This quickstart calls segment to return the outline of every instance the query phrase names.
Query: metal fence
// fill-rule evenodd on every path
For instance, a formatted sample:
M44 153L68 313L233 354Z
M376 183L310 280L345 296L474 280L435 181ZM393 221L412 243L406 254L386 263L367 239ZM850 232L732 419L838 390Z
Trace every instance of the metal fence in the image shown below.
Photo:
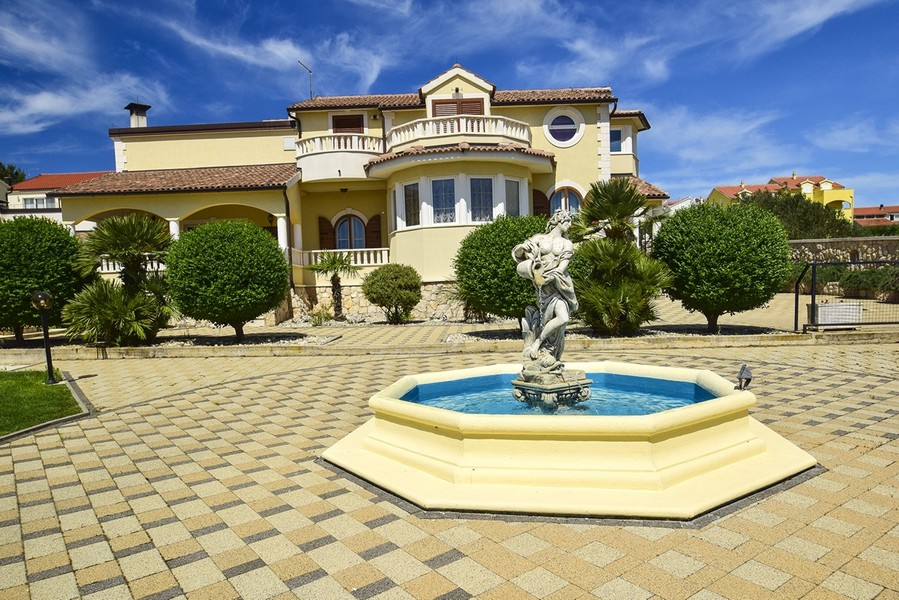
M805 265L797 276L795 284L794 329L799 332L801 314L805 315L805 322L802 326L803 333L808 330L845 329L863 326L899 324L899 261L856 261L852 262L812 262ZM803 311L801 297L808 298Z

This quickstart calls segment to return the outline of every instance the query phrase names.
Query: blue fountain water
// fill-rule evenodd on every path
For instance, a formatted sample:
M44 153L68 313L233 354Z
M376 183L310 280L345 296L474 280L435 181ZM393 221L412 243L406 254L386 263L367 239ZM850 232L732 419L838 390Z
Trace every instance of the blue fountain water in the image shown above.
M591 399L572 408L560 408L553 413L617 416L650 414L701 402L715 397L709 391L693 383L606 373L587 373L587 378L593 381ZM403 400L469 414L490 414L513 415L544 414L543 409L531 407L513 398L511 382L517 375L505 374L461 379L452 381L419 385L402 396Z

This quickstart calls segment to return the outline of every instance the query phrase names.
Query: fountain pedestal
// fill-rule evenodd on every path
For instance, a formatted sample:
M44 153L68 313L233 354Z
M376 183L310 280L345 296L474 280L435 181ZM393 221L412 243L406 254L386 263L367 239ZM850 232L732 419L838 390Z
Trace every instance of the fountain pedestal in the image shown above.
M570 407L590 399L591 394L590 387L592 380L586 378L585 372L581 370L562 370L554 372L544 372L538 369L530 369L526 367L512 383L513 389L512 395L518 400L527 403L528 405L553 409L562 406Z

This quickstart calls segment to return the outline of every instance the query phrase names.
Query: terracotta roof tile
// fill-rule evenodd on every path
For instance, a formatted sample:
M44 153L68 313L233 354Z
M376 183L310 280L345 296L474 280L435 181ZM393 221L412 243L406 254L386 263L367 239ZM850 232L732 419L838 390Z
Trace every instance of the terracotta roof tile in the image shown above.
M82 182L108 174L111 171L103 171L99 172L64 173L50 174L44 174L33 177L16 184L12 186L12 191L51 190Z
M399 152L393 152L380 155L370 160L366 165L366 169L370 166L383 163L400 157L439 154L461 152L516 152L527 155L547 158L554 162L555 157L554 153L538 149L512 144L488 145L473 145L464 142L453 145L434 147L413 146L406 150Z
M803 182L809 181L816 185L817 185L826 180L830 181L824 176L817 175L805 176L795 175L797 176L781 177L774 177L770 179L768 183L776 183L782 186L785 184L790 189L798 189ZM835 181L831 181L834 189L844 189L844 186Z
M626 176L636 188L639 193L643 195L648 199L660 199L664 200L669 198L668 193L654 185L640 178L633 176Z
M890 220L885 218L867 218L863 219L857 219L853 221L863 227L870 227L881 226L894 225L899 224L895 221Z
M615 100L610 87L602 87L598 88L576 88L554 89L522 90L499 90L494 93L493 105L562 102L607 102Z
M320 96L288 106L288 111L297 111L339 108L406 108L425 107L418 93L409 93L407 94L388 94L341 96Z
M384 109L407 108L424 108L425 104L418 93L393 94L317 97L288 106L288 111L303 111L339 108L380 108ZM610 102L615 100L610 87L600 88L580 88L525 90L499 90L495 92L492 102L493 105L506 105L561 102Z
M782 189L781 185L773 184L745 184L747 185L727 186L717 186L714 188L728 197L728 198L735 199L740 192L744 190L753 193L760 191L765 191L775 193Z
M214 191L223 191L282 188L297 172L296 165L292 163L275 164L159 170L114 172L88 181L69 186L59 191L60 196L132 193L152 193Z
M887 213L899 213L899 205L893 205L889 206L884 205L877 207L854 207L854 216L874 216L883 215Z

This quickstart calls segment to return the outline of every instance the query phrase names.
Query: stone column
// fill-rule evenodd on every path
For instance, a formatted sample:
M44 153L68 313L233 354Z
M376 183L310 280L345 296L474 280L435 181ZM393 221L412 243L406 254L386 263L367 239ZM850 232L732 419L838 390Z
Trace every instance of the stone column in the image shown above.
M286 215L276 215L277 219L277 235L280 248L287 249L289 244L288 241L288 227Z
M180 223L178 219L167 219L169 223L169 228L170 234L173 239L178 239L180 236Z

